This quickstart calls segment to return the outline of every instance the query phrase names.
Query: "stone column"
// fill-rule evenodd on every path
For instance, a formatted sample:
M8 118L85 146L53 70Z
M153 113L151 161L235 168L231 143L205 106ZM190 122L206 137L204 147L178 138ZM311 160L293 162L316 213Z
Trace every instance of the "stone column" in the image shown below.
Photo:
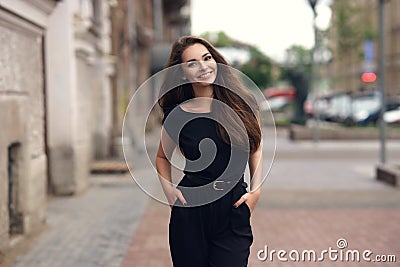
M75 39L74 18L77 13L77 1L63 1L58 3L49 20L49 25L46 37L46 69L47 85L46 89L48 113L48 125L47 129L49 157L50 181L53 193L61 195L67 195L76 193L85 189L88 183L89 165L91 156L90 121L90 108L82 102L91 100L88 92L91 88L78 88L80 75L89 75L82 73L77 74L80 71L75 53L77 44ZM90 99L81 99L86 95Z

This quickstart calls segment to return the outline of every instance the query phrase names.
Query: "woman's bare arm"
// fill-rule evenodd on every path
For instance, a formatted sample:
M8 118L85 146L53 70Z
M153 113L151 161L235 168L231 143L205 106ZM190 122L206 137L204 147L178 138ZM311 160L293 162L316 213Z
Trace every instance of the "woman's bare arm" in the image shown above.
M170 205L172 205L175 201L177 197L181 202L185 204L186 202L181 192L173 186L172 182L171 171L171 164L170 160L172 157L173 152L176 147L176 143L170 138L163 128L162 131L161 138L158 149L156 157L156 166L160 182L162 186L164 193L166 196Z
M249 160L249 167L251 180L251 184L250 189L251 187L251 192L255 192L259 194L260 194L261 190L262 177L263 173L263 160L262 149L262 145L260 144L258 148L255 152L250 155Z
M263 173L262 167L263 163L262 150L262 145L260 144L257 150L249 156L249 165L251 185L250 186L250 192L244 194L234 205L236 208L244 202L246 202L251 212L253 211L258 200L260 196L261 192L262 173Z

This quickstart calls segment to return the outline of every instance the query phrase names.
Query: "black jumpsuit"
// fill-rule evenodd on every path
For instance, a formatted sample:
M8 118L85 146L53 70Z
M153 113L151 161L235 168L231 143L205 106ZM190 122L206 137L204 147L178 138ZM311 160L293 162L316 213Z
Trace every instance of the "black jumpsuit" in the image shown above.
M165 114L163 122L164 128L170 137L178 144L186 159L184 176L178 185L188 203L186 208L177 200L171 211L169 230L169 241L172 260L175 267L246 267L253 238L250 222L250 210L246 203L241 204L237 209L233 205L247 190L247 184L242 180L248 158L248 152L242 151L227 144L217 135L216 122L212 113L192 113L184 111L178 106L172 110L164 110ZM206 193L194 194L189 189L204 185L211 185ZM221 177L229 178L232 185L227 187L222 183L212 184ZM223 196L211 202L201 197L212 194L221 194L223 192ZM234 164L228 164L234 154ZM207 142L200 144L206 140L212 140L213 144Z

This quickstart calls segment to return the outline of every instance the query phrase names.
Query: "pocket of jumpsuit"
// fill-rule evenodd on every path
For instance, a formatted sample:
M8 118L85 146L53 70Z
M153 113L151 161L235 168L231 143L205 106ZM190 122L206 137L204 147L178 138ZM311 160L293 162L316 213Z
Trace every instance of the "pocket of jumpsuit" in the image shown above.
M178 198L172 206L170 212L170 216L168 228L169 230L169 241L171 248L176 246L176 244L180 243L181 231L180 231L183 226L182 223L183 222L182 218L183 214L182 215L183 210L182 205Z
M177 214L176 216L177 208L178 208L182 206L182 203L178 200L180 199L176 199L176 200L173 204L170 211L170 226L171 224L171 223L175 223L176 219Z
M236 208L233 205L241 196L247 192L246 187L247 187L246 183L242 183L234 188L233 195L233 200L231 211L231 228L234 234L248 239L252 244L253 238L252 230L251 228L250 221L251 213L248 205L244 202Z

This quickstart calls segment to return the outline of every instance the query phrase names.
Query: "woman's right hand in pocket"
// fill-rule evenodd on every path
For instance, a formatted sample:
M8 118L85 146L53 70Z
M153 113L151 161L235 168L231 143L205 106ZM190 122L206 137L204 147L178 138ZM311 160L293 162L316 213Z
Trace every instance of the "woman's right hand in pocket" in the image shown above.
M179 199L179 200L183 205L187 205L187 203L182 193L179 189L175 187L171 187L166 194L167 199L170 206L172 208L176 200Z

